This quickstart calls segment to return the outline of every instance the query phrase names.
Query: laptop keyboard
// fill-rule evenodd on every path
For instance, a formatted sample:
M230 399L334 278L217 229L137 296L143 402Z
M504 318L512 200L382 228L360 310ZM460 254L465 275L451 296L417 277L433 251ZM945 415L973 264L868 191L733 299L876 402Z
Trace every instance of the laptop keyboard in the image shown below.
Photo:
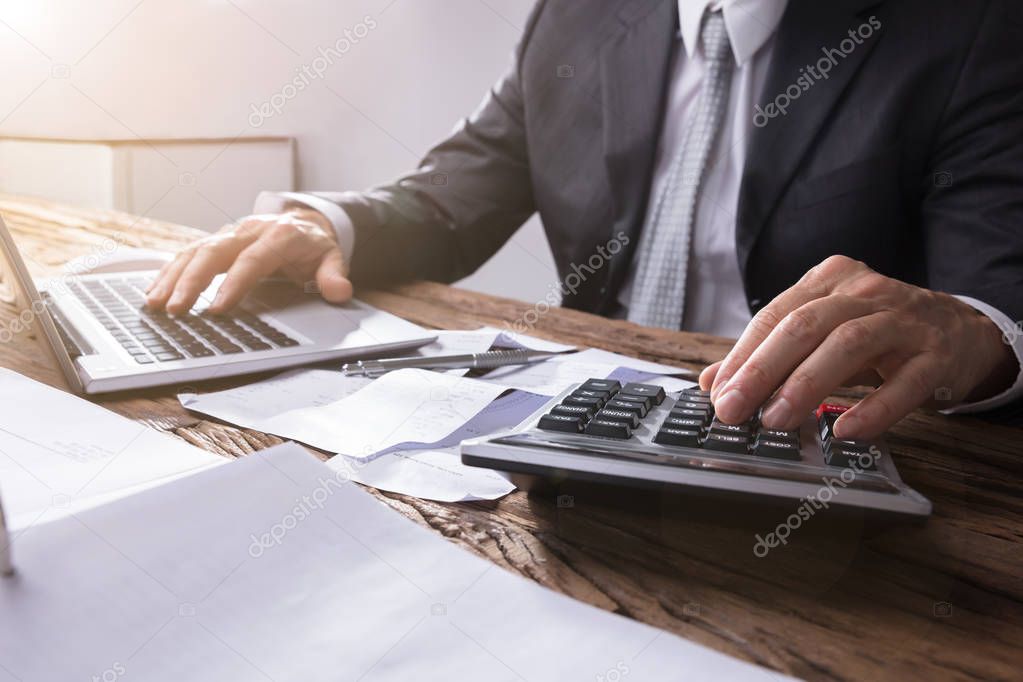
M119 279L78 281L70 284L68 288L138 364L148 364L297 346L298 342L254 314L243 311L229 316L189 313L172 317L163 312L145 309L145 288L149 281L144 278Z

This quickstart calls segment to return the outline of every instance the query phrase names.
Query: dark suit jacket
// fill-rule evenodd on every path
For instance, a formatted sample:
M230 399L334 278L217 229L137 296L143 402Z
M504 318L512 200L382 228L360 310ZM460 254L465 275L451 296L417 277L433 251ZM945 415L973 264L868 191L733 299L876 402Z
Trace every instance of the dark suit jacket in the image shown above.
M798 81L803 67L812 65L866 21L881 27L792 102L787 112L752 130L736 222L738 259L752 313L829 255L845 253L882 273L927 288L975 297L1023 321L1023 3L1010 0L791 0L776 35L773 59L760 101L764 107ZM419 170L390 185L367 192L333 195L357 225L352 277L358 285L416 277L450 282L469 274L489 258L532 213L539 211L562 278L621 231L631 242L563 301L566 306L607 314L612 313L641 228L665 103L672 52L679 48L676 0L541 0L533 11L511 67L474 114L426 156Z

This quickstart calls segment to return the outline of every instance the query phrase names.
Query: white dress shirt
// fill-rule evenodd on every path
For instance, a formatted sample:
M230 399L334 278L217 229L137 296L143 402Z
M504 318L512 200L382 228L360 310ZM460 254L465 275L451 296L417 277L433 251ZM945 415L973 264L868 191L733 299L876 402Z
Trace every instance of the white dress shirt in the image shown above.
M684 124L696 103L705 70L699 38L705 10L722 10L735 61L728 110L702 182L693 229L682 329L737 338L751 319L737 257L735 237L738 202L754 108L767 77L776 30L789 0L678 0L680 49L675 51L663 128L657 150L650 197L658 197L667 179L673 159L683 142ZM287 203L299 203L322 212L333 224L347 259L352 257L355 230L345 211L331 201L310 194L262 192L256 203L256 213L279 212ZM960 295L960 299L992 319L1005 332L1019 363L1023 367L1023 335L1007 315L980 301ZM1023 369L1012 387L1004 393L981 402L958 405L954 412L986 411L1023 395ZM619 295L620 315L625 318L636 269L631 270ZM647 203L651 210L656 203L653 199Z

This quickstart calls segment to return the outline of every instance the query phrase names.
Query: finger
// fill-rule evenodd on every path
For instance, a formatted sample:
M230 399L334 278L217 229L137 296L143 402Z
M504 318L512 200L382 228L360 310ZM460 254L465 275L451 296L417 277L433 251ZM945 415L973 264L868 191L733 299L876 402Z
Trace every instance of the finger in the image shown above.
M146 295L146 307L156 310L162 309L171 294L180 274L188 264L194 255L195 249L191 248L180 253L161 271L160 280Z
M209 309L213 313L225 312L237 305L247 292L263 278L278 270L284 263L278 253L278 249L268 244L272 239L265 235L243 250L228 271Z
M766 402L785 381L796 367L815 351L836 328L849 320L873 313L873 305L865 299L836 294L808 302L787 314L755 349L718 394L715 403L716 414L726 423L739 423L748 420L759 406Z
M316 281L320 292L324 299L333 303L342 303L347 301L352 297L353 289L351 282L343 275L345 266L343 256L339 248L333 248L326 253L316 270Z
M710 390L712 399L716 401L718 395L729 380L753 352L774 329L789 312L824 295L822 292L802 286L798 283L780 294L754 316L735 345L722 362Z
M153 290L161 281L165 274L173 264L175 259L171 259L165 263L158 271L154 278L150 281L145 290L146 295Z
M868 270L864 264L844 256L835 255L828 258L812 268L794 285L780 294L755 316L725 360L715 379L711 392L713 401L733 375L780 321L793 310L813 300L824 297L832 293L841 282Z
M869 440L882 434L910 412L927 402L933 395L941 370L941 364L926 353L916 356L906 363L879 388L842 415L835 424L835 435L841 439L860 440Z
M200 247L187 265L180 274L166 305L166 310L172 314L181 314L191 309L199 296L209 285L216 275L226 270L245 246L244 242L228 238Z
M699 385L701 390L709 390L713 383L715 377L723 361L718 361L706 367L701 373L699 377Z
M848 321L839 326L795 369L765 408L761 419L765 427L788 431L799 426L808 414L846 381L882 356L896 354L914 344L914 334L899 322L893 313L885 311Z

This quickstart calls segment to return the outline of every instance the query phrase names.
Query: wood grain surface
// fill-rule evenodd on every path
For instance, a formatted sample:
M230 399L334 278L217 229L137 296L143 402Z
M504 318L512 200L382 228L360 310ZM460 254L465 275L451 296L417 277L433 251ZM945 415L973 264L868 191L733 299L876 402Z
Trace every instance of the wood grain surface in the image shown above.
M740 658L800 677L824 680L1023 679L1023 429L920 411L904 419L888 436L903 479L934 502L934 514L925 524L876 526L857 516L816 515L764 559L753 555L756 534L767 534L795 508L752 508L733 502L695 500L649 492L613 494L586 485L563 489L561 497L515 493L495 503L442 504L371 490L374 495L403 515L501 566L590 604L634 618ZM54 274L67 259L130 246L174 248L202 234L189 228L114 212L74 208L26 198L0 196L0 211L36 275ZM652 330L579 312L556 309L542 316L531 333L541 337L609 350L679 366L698 368L725 355L731 341L704 335ZM387 291L358 292L367 301L426 327L462 329L517 321L532 305L431 283L416 283ZM281 441L274 436L211 421L183 410L170 387L115 395L96 400L109 409L229 458L241 456ZM65 383L30 326L0 346L0 364L58 387ZM7 329L19 311L7 296L0 306L0 329ZM202 384L201 390L238 384L237 379Z

